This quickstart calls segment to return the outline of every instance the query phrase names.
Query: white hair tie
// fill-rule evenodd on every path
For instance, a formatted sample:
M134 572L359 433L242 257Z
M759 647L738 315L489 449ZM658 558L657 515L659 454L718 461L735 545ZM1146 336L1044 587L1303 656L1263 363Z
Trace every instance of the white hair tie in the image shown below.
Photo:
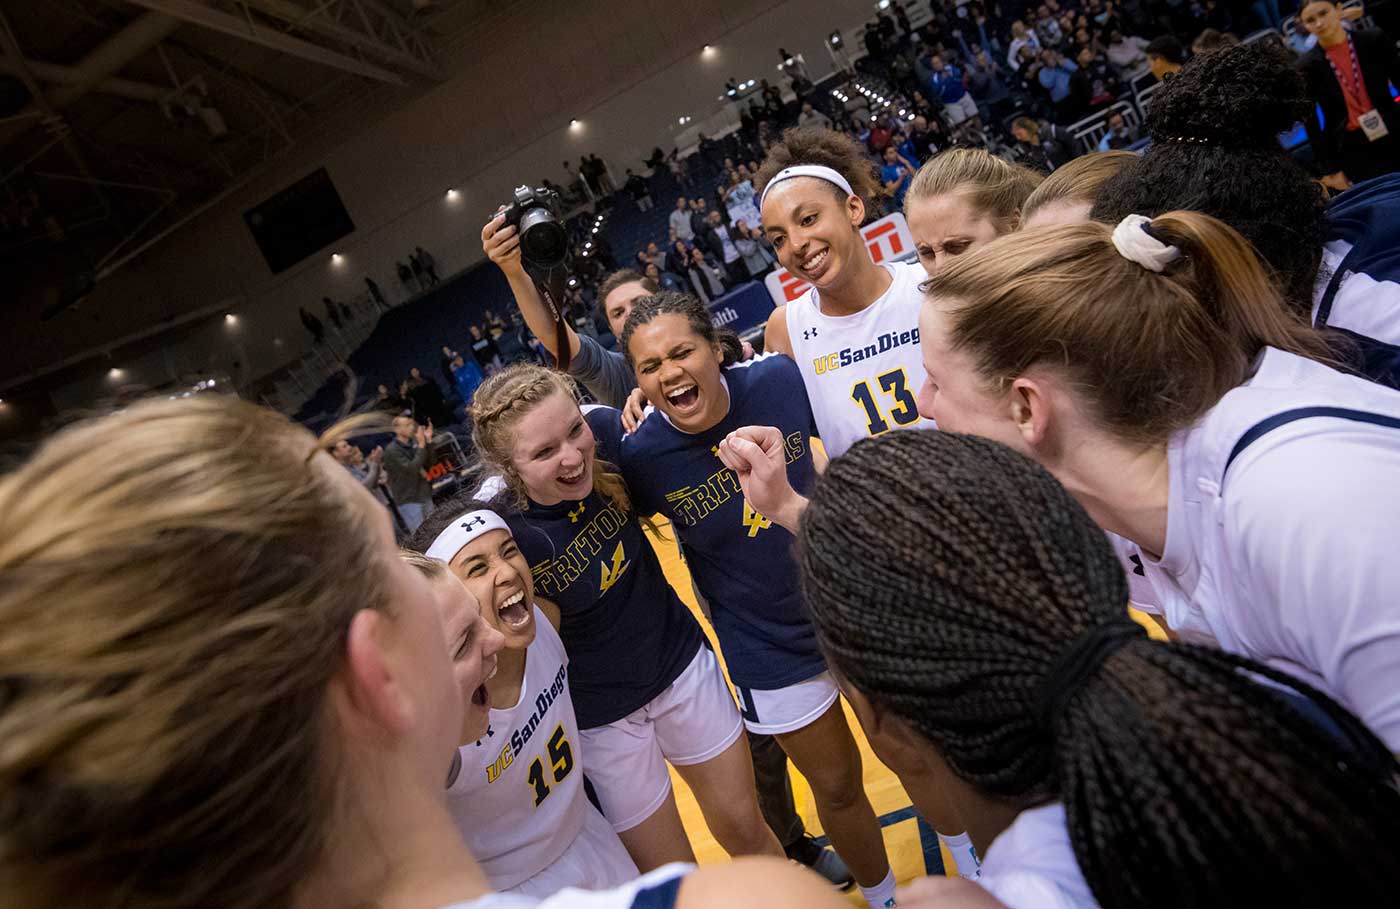
M1114 228L1111 241L1122 256L1154 272L1161 273L1168 264L1181 257L1181 249L1163 242L1149 233L1147 228L1152 219L1141 215L1129 214Z
M770 191L779 183L795 177L806 176L816 177L839 187L849 196L855 194L849 182L837 171L829 167L818 165L796 165L784 169L777 173L766 185L760 197L760 209Z
M425 553L428 557L448 563L475 538L494 530L504 530L509 534L511 529L497 513L487 510L477 510L465 513L454 519L439 533Z

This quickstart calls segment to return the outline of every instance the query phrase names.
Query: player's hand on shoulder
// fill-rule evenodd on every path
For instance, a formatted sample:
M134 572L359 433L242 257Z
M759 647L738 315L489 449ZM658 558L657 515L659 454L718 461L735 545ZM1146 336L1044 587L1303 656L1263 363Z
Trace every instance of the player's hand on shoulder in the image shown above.
M747 856L735 858L731 863L705 867L693 872L683 880L676 903L676 909L800 909L849 909L850 903L824 879L808 869L789 861L772 857Z
M897 905L902 909L1005 909L1002 903L988 891L974 882L958 877L926 876L912 881L907 885L897 888L896 895Z
M645 409L650 403L640 388L635 388L629 395L620 414L624 430L628 433L635 432L645 418Z

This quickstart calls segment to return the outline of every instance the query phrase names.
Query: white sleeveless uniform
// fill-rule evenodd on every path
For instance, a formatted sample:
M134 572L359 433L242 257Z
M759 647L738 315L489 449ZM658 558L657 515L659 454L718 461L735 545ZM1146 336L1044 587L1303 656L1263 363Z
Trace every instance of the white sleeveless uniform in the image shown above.
M1400 537L1400 392L1269 347L1249 380L1226 394L1201 420L1175 434L1168 446L1169 494L1165 551L1156 559L1132 542L1109 534L1132 582L1132 601L1165 617L1169 627L1187 641L1214 645L1289 673L1325 691L1358 716L1392 750L1400 750L1400 562L1395 543Z
M891 273L891 286L873 304L853 315L832 316L821 313L817 288L787 305L786 318L790 345L803 378L823 446L831 459L840 456L858 440L896 429L935 429L935 423L918 415L916 398L927 377L922 362L918 323L923 296L918 285L927 277L918 263L886 263L881 265Z
M495 889L543 897L566 887L608 888L636 878L638 872L614 831L585 795L578 729L567 682L568 662L562 640L545 615L535 607L536 637L528 649L520 696L514 708L490 710L488 732L479 742L459 747L460 769L448 789L448 806L466 842Z
M1068 832L1065 808L1059 801L1020 812L1009 827L998 835L989 846L982 860L979 884L1011 909L1096 909L1097 903L1079 867Z

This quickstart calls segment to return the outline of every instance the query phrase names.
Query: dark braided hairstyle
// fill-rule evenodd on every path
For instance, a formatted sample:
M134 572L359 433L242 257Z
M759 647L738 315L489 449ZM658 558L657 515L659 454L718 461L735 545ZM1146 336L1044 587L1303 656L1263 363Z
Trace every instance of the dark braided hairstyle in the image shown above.
M832 666L879 708L897 715L929 742L954 773L989 797L1023 810L1058 798L1064 802L1076 859L1099 904L1105 908L1324 905L1341 878L1354 904L1389 903L1400 889L1400 797L1393 785L1396 762L1357 720L1325 696L1261 665L1216 650L1134 636L1087 676L1047 718L1041 710L1045 679L1086 629L1126 620L1127 581L1104 535L1072 497L1042 467L996 442L944 432L904 432L862 441L832 463L817 485L798 537L803 587L823 648ZM1306 694L1353 741L1380 755L1387 772L1357 770L1347 752L1275 691L1246 676L1252 673Z
M625 323L619 343L629 364L635 371L636 365L630 351L630 340L635 331L658 316L669 314L678 315L686 319L692 329L709 345L719 345L723 352L722 367L731 365L742 359L742 342L733 331L716 327L709 309L702 302L692 295L671 291L665 291L637 299Z

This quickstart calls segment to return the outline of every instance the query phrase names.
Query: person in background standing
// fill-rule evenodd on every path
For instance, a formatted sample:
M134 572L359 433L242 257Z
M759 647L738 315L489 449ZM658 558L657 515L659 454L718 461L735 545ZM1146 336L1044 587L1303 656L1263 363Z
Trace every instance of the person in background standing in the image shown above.
M670 213L668 220L670 227L674 232L677 239L689 242L694 236L687 199L684 195L677 198L675 210Z
M301 322L307 331L312 335L314 344L320 345L324 340L325 331L323 323L303 307L299 308L299 315Z
M435 269L436 263L434 257L420 246L416 246L415 249L416 256L421 266L422 272L427 281L427 286L435 285L439 283L439 278Z
M1400 85L1400 59L1394 39L1375 29L1344 29L1340 6L1330 0L1312 0L1303 4L1298 18L1308 32L1317 38L1317 43L1298 63L1307 84L1308 95L1317 106L1309 109L1305 124L1325 186L1339 191L1371 178L1400 170L1400 108L1392 101L1388 83ZM1322 121L1318 120L1317 107L1321 107Z
M370 298L382 312L387 312L390 308L378 284L371 278L367 276L364 279Z
M419 292L426 290L428 286L425 279L422 262L415 253L410 253L409 258L409 267L414 285Z
M414 274L411 268L400 260L396 262L396 270L397 276L405 290L407 291L410 297L416 294L418 289L414 285Z
M342 327L342 320L335 301L328 297L323 297L323 303L328 317L334 329L338 332Z
M774 261L761 242L761 232L750 228L745 220L740 219L736 224L734 244L739 251L749 278L756 279L770 268Z
M881 169L881 178L885 191L890 195L896 208L902 209L904 198L916 168L910 161L900 155L895 146L889 146L884 151Z
M649 184L646 179L634 173L631 169L627 169L624 184L625 189L633 198L637 205L639 211L647 211L654 207Z
M480 326L475 324L470 326L471 344L473 356L485 375L489 375L502 367L499 347L493 339L485 335Z
M420 426L410 417L401 415L393 420L394 439L384 451L382 461L389 480L389 489L398 507L401 516L410 533L418 527L432 509L432 486L426 478L426 468L433 431L432 423Z

